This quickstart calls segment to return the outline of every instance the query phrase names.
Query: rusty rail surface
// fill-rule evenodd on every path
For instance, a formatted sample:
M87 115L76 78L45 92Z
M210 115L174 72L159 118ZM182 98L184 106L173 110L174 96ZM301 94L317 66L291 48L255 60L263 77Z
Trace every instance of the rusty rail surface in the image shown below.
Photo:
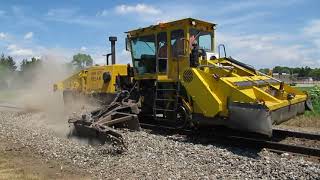
M255 136L248 136L248 134L244 132L240 133L239 132L235 133L229 133L225 131L223 133L217 132L219 133L215 133L204 131L196 131L180 129L176 129L171 127L154 125L155 124L140 123L140 126L145 129L149 129L156 132L160 132L159 131L173 134L177 133L189 136L191 137L193 142L198 140L202 138L206 138L207 139L206 143L217 143L234 146L244 147L248 147L258 149L266 148L273 152L282 153L286 152L305 155L311 156L320 157L320 149L301 145L297 145L279 142L275 140L279 137L291 137L308 139L313 140L320 140L320 135L316 134L286 130L274 129L274 133L276 138L263 138Z

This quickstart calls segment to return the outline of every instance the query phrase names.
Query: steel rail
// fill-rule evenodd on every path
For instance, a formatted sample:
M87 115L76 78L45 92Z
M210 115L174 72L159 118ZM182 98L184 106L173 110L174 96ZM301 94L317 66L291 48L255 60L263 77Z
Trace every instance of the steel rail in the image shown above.
M25 108L15 106L5 105L0 105L0 107L6 108L17 109L23 109Z
M320 157L320 149L299 145L288 144L275 141L269 139L265 139L248 137L237 135L228 135L227 133L219 134L210 134L210 136L204 132L194 132L191 130L177 129L172 127L155 125L154 124L140 123L141 127L145 129L149 129L159 131L166 131L172 133L178 133L186 135L200 135L197 137L204 137L209 138L209 142L216 142L227 145L246 147L257 148L266 148L274 152L280 153L286 152L305 155L312 156ZM315 140L319 140L318 134L314 134L294 131L284 130L275 129L275 135L280 137L290 137L303 138Z
M319 134L315 133L304 132L288 130L278 129L273 129L273 136L277 138L284 137L289 137L302 138L312 140L316 140L320 141L320 132Z
M266 148L272 150L270 151L279 152L287 152L312 156L320 157L320 149L304 146L300 145L296 145L267 140L251 138L235 136L219 136L219 137L218 141L224 143L221 141L232 142L232 145L243 146L257 148Z

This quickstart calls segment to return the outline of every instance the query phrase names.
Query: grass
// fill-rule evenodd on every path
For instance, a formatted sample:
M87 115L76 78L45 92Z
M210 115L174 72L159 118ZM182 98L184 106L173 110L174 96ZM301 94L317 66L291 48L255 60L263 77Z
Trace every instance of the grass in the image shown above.
M313 111L310 111L306 113L306 116L318 116L316 117L320 116L320 91L318 86L313 86L315 87L309 88L307 90L308 94L310 95L313 107Z
M298 116L283 123L279 126L285 125L283 126L290 126L302 128L312 129L316 129L318 132L320 128L320 121L319 116L313 116L315 115L310 116L305 114L305 115Z
M305 91L309 92L313 87L295 87L297 88L301 90L301 91Z
M16 96L17 92L10 90L12 91L8 90L1 90L0 93L0 101L8 101L14 99Z
M302 115L296 117L290 120L283 123L282 124L282 125L298 127L304 128L308 128L319 129L320 127L320 94L319 87L315 86L316 87L296 87L303 91L307 91L311 97L312 101L313 109L313 111L307 111Z
M305 116L320 116L320 94L318 94L314 92L311 91L315 91L313 90L319 87L312 86L314 87L296 87L299 89L303 91L305 91L309 93L310 96L311 94L312 103L313 107L313 111L307 111L305 112Z

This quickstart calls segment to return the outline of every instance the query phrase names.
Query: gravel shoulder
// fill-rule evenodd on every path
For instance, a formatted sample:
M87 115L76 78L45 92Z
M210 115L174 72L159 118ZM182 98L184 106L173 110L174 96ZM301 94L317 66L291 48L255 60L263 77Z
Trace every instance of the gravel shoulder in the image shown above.
M0 179L9 179L13 180L17 179L68 179L72 180L81 179L90 179L87 175L70 165L66 165L60 161L56 161L52 160L48 161L43 160L42 157L34 153L27 148L23 147L19 144L15 144L10 140L0 137Z
M223 146L216 144L205 145L188 142L183 136L165 136L143 132L132 132L123 130L123 134L127 143L128 150L122 154L115 154L112 146L106 145L102 146L96 145L93 146L78 140L66 138L67 131L57 127L67 127L66 123L58 125L48 121L46 113L32 113L0 112L0 135L2 138L12 142L20 147L26 148L45 161L64 162L66 167L75 167L79 170L86 173L88 177L92 178L117 179L190 179L215 179L219 178L228 179L254 179L258 178L267 179L316 179L320 177L320 164L306 160L303 157L286 154L279 155L263 150L259 152L247 149L242 149L230 146Z
M301 115L287 121L279 125L277 125L278 128L287 129L291 129L299 131L303 131L313 133L319 133L320 135L320 117L318 116L311 116Z

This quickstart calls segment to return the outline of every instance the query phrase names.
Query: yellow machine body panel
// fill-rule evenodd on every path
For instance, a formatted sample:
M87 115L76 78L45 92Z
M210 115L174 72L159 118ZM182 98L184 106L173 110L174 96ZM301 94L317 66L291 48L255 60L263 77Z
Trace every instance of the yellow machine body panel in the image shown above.
M135 39L149 37L155 37L155 39L151 40L152 43L163 41L164 44L162 45L165 50L163 56L159 55L160 48L158 44L155 46L151 44L147 45L147 48L150 48L146 54L154 56L154 59L147 59L141 64L145 64L146 69L149 69L145 72L139 72L139 66L138 61L135 57L136 53L133 46L134 42L131 42L131 49L133 50L132 54L133 66L137 68L137 72L134 78L138 80L147 79L154 79L162 81L178 81L179 79L178 73L184 69L190 66L188 58L185 56L180 55L181 51L185 54L189 54L191 46L188 40L190 37L189 31L195 27L199 30L210 32L214 38L214 32L215 24L203 21L190 18L180 20L166 23L161 23L158 25L150 26L146 28L141 28L136 30L128 31L127 33L128 39ZM214 39L210 39L211 49L209 50L214 51ZM164 62L165 66L165 70L161 70L161 62ZM180 42L180 38L185 39ZM194 26L190 25L194 22ZM140 62L144 60L139 60ZM161 39L160 37L164 37Z
M82 93L86 94L97 93L115 93L116 91L116 85L115 87L117 75L118 76L127 76L127 65L115 64L113 65L97 66L93 66L83 70L81 70L64 80L54 85L54 89L57 90L68 90ZM106 73L110 74L109 75L108 81L105 81L103 77L105 72Z
M115 94L118 90L116 85L118 76L125 76L130 79L130 89L124 89L131 92L135 90L139 96L135 101L139 102L142 115L152 115L153 119L162 118L167 121L174 120L180 125L191 124L218 124L237 129L264 134L270 136L272 135L272 124L280 123L304 112L306 102L308 98L307 94L265 74L258 72L251 66L226 56L225 46L218 45L219 53L215 52L215 24L194 19L188 18L180 20L156 25L138 29L127 32L126 47L131 52L132 62L132 68L126 65L115 64L115 52L113 47L113 65L95 66L79 71L65 80L54 85L54 89L69 90L87 94L100 93ZM224 50L224 57L219 54L222 46ZM131 81L132 74L135 84Z
M263 76L241 77L222 77L218 79L214 79L211 74L205 72L194 68L185 71L183 78L182 83L192 98L194 103L193 107L194 113L199 113L209 117L213 117L217 115L228 116L228 110L227 105L228 101L247 103L259 103L265 105L270 111L301 102L306 101L307 97L304 93L293 88L287 85L284 85L284 90L282 94L272 95L268 90L269 83L258 86L254 85L255 82L271 81L269 77ZM295 93L295 98L288 100L286 96L290 93ZM273 82L272 87L279 90L280 83ZM244 82L252 85L242 86L237 85L237 82Z
M193 117L203 117L208 120L214 122L222 119L222 123L232 127L265 134L270 135L272 131L271 123L280 123L295 116L304 112L304 105L307 99L307 94L265 74L256 71L253 67L226 56L225 46L218 46L224 48L224 57L221 57L219 47L218 50L219 54L215 52L215 24L202 21L190 18L180 20L156 25L127 32L127 45L131 51L133 68L135 68L134 80L147 80L154 81L158 84L169 82L181 83L183 91L181 95L183 106L193 114ZM156 112L153 116L157 116ZM198 118L200 122L202 118Z
M115 85L116 83L116 78L118 75L122 76L126 76L127 74L127 65L115 64L116 65L100 66L91 68L88 70L87 83L87 89L86 89L88 93L92 92L110 92L112 93L116 91ZM104 72L109 72L111 76L110 82L104 83L103 78L103 73L106 73Z

